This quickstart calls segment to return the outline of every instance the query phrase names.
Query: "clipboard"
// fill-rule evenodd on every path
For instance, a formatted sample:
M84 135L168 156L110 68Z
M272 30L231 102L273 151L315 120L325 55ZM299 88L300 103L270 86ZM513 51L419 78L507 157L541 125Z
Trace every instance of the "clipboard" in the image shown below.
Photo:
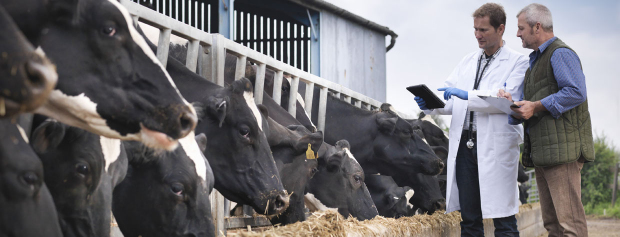
M517 105L505 98L500 97L488 96L483 96L479 95L478 97L482 99L494 107L505 113L509 115L513 115L517 114L510 108L517 108L521 107Z
M429 109L444 108L445 104L442 100L437 97L425 84L419 84L421 85L416 85L407 87L406 89L411 93L416 96L421 97L426 103L426 107Z

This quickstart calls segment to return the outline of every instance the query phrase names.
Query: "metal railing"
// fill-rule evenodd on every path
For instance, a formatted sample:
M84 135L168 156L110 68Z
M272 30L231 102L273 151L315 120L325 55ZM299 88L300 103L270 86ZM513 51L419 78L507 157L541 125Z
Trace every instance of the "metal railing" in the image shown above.
M300 82L306 83L306 92L304 98L306 111L310 117L313 105L313 92L311 88L320 87L318 118L318 129L323 131L325 126L326 107L328 92L334 93L336 97L341 98L359 108L370 110L377 110L382 103L369 97L338 84L308 73L299 69L230 40L219 34L210 34L143 6L128 0L120 0L131 14L135 24L139 21L156 28L160 30L156 55L163 65L167 64L171 33L188 41L188 50L186 60L186 66L206 79L224 87L224 71L226 54L231 54L237 57L235 76L236 80L244 75L247 60L255 63L258 67L254 92L255 102L261 104L263 99L265 72L269 69L275 71L274 88L281 88L284 73L291 78L291 82L288 112L292 115L296 116L296 109L298 86ZM229 202L215 189L210 197L217 234L225 234L225 219L228 214ZM273 89L273 99L281 105L281 89Z

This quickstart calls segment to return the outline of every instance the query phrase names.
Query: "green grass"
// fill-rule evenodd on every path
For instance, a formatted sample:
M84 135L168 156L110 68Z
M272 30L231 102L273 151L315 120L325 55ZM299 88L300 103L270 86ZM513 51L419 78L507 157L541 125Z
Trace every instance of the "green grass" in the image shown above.
M595 206L593 205L588 204L584 206L585 212L588 215L596 215L600 216L611 217L620 218L620 203L618 202L620 199L617 199L614 207L612 208L610 203L601 203Z

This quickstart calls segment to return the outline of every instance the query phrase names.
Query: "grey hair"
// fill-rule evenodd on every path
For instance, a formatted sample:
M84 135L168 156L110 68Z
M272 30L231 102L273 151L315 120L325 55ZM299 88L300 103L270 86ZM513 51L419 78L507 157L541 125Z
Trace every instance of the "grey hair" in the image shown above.
M517 14L517 19L521 14L525 14L525 19L528 24L532 27L538 22L540 23L544 31L553 32L553 28L552 15L549 9L545 6L541 4L536 3L532 3L524 8Z

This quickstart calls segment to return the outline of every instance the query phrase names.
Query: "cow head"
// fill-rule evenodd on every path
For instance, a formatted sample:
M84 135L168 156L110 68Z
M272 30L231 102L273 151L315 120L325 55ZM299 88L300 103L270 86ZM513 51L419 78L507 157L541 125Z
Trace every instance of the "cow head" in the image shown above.
M433 175L440 173L444 167L444 163L436 156L427 143L415 133L411 124L399 117L387 112L381 112L376 114L376 120L379 130L373 142L374 150L374 154L383 160L385 165L379 168L380 173L393 173L395 169L407 173L411 172L428 174Z
M374 202L380 215L387 217L399 218L408 215L408 208L407 208L409 200L414 194L413 189L407 186L399 187L390 176L377 175L373 174L366 177L365 182L370 192Z
M124 179L127 169L127 156L120 140L102 137L78 128L68 126L48 119L38 127L33 134L32 145L44 165L45 181L54 199L61 227L65 236L87 236L91 235L102 236L110 235L110 216L112 201L112 192L115 186Z
M44 103L55 85L57 80L57 76L55 68L43 54L39 51L35 51L33 47L22 33L8 13L0 6L0 48L0 118L14 116L20 113L32 111Z
M339 213L346 217L350 215L360 220L364 220L371 219L379 214L378 213L367 188L364 182L364 171L349 150L349 143L345 140L339 140L334 147L324 143L327 147L323 159L319 159L319 170L306 189L308 193L306 196L306 205L312 207L322 209L321 206L331 208L337 208ZM340 163L340 167L328 169L328 162L332 165Z
M436 176L425 175L420 173L416 174L410 174L408 181L401 182L397 179L395 179L399 185L407 184L411 186L415 191L414 195L409 201L409 203L418 208L420 212L429 214L433 214L437 210L445 210L445 206L446 204L444 196L442 195L438 180Z
M192 132L196 123L196 112L182 97L168 74L134 26L127 10L115 0L58 0L50 2L50 22L45 33L41 36L41 46L50 58L57 66L59 80L55 90L51 93L49 101L37 110L37 112L57 119L62 122L74 126L111 138L140 141L149 147L173 150L178 144L177 140Z
M269 135L267 137L284 187L290 195L289 200L289 207L281 214L271 219L272 224L280 223L284 225L305 220L304 192L306 185L318 170L317 152L323 141L323 136L322 132L311 133L307 131L299 133L298 132L306 128L300 125L292 125L287 128L279 124L270 118L266 118L269 122Z
M114 194L113 212L121 230L125 236L213 236L215 232L209 199L209 195L213 186L213 176L209 164L202 155L200 150L207 138L202 134L194 138L192 132L189 136L180 140L181 146L172 152L160 152L147 149L137 142L125 142L130 165L125 180L115 189Z
M44 181L43 167L40 160L28 144L24 132L8 119L0 119L0 165L0 209L0 236L62 236L62 235L52 197Z
M211 91L210 95L200 97L197 102L203 105L204 114L200 119L199 124L196 128L197 132L203 132L209 137L218 137L209 142L205 153L213 169L215 177L215 188L231 201L252 206L258 213L271 215L283 212L288 205L288 196L283 187L264 132L262 127L263 120L253 98L253 88L249 80L242 78L234 82L225 88L221 88ZM171 61L168 66L174 66Z

